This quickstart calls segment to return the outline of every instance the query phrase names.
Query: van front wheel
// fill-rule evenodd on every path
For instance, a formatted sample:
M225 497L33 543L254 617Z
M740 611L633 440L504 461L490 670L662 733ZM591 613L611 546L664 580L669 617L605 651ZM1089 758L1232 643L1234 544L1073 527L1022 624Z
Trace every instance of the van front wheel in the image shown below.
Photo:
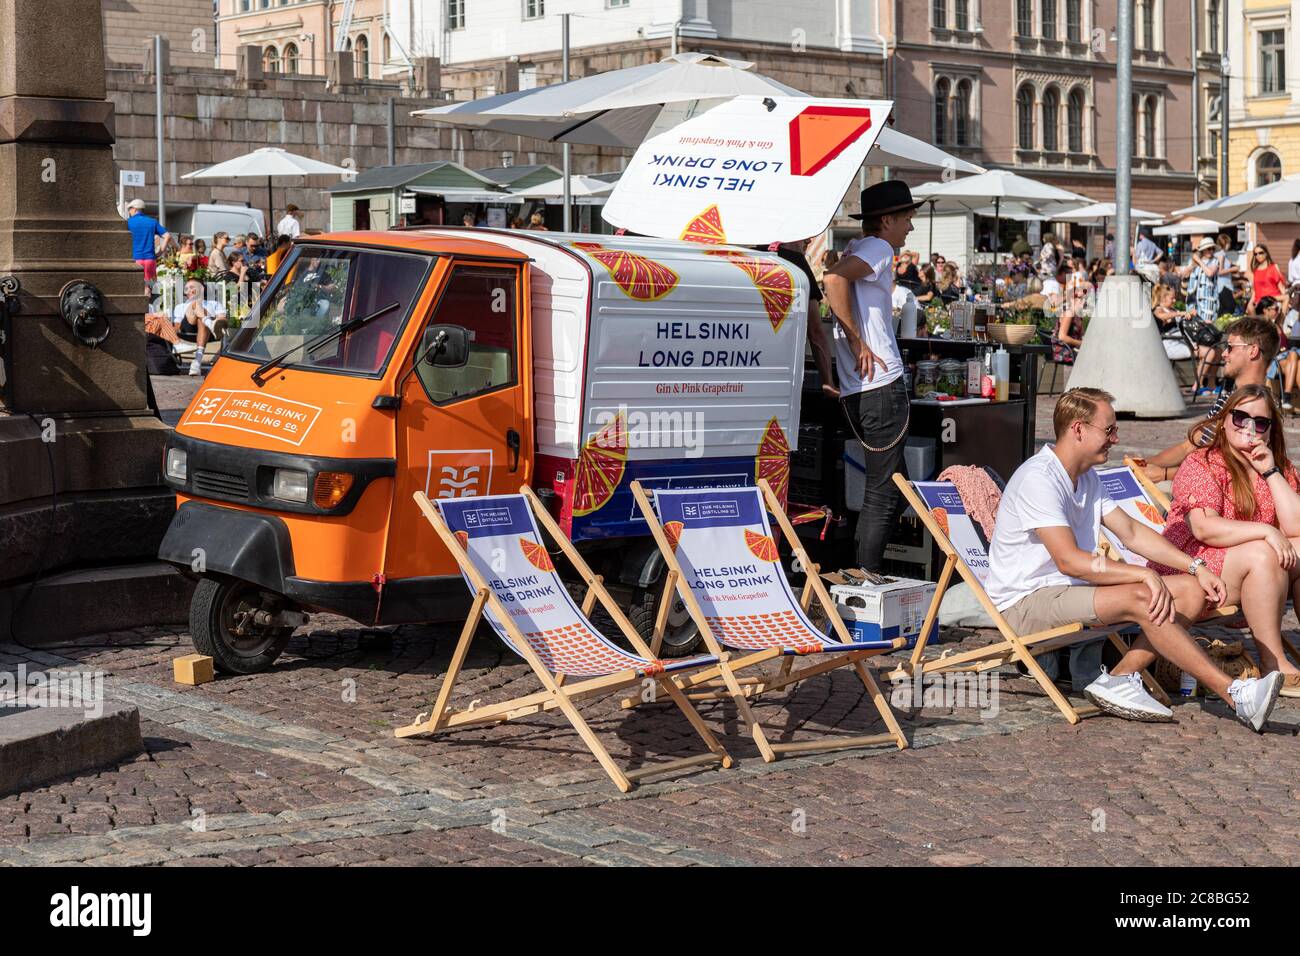
M192 598L190 617L192 640L196 651L213 658L215 669L223 673L244 675L257 673L269 667L283 651L293 633L294 627L256 624L254 617L260 612L278 613L282 598L246 582L224 579L203 578L199 583Z
M661 658L680 658L694 653L703 643L698 627L691 618L680 596L674 591L670 598L674 602L668 613L664 637L659 653ZM663 584L659 583L649 588L635 588L629 615L630 621L647 644L651 643L660 600L663 593Z

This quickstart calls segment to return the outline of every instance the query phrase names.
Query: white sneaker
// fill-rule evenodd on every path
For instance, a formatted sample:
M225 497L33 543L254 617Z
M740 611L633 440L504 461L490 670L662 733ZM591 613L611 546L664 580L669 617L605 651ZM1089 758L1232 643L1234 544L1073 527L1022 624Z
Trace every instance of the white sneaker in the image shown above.
M1282 402L1281 408L1286 411L1292 411L1293 407L1292 403L1288 400Z
M1232 682L1228 688L1229 694L1236 706L1236 716L1258 733L1262 733L1265 725L1278 698L1285 676L1277 670L1261 678L1239 679Z
M1137 673L1120 676L1110 676L1103 666L1100 676L1084 690L1086 698L1106 713L1126 719L1150 722L1168 722L1173 720L1173 712L1147 693L1142 684L1141 676Z
M199 358L195 358L191 363L188 372L189 376L198 376L202 374L201 360Z

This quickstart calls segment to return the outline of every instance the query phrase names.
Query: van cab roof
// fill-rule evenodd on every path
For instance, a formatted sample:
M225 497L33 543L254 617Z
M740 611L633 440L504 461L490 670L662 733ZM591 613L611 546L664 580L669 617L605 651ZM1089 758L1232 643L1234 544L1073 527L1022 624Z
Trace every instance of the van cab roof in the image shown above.
M376 230L327 233L301 237L297 244L353 244L374 248L433 254L518 260L527 261L529 257L524 253L499 243L473 238L411 230Z

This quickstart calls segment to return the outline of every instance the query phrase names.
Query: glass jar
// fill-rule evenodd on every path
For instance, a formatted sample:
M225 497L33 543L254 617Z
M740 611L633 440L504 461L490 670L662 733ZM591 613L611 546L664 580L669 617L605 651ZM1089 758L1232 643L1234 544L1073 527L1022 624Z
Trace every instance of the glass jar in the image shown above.
M945 359L939 363L939 391L955 397L960 397L964 395L965 391L966 367L964 362L954 359Z
M916 363L915 392L917 397L927 396L937 391L939 387L939 362L930 360L923 360Z

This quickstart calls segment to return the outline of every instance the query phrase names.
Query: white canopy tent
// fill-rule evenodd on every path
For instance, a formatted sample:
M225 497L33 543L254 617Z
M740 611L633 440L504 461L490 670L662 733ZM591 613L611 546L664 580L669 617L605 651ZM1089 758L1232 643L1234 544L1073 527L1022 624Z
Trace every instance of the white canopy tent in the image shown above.
M268 231L275 229L272 189L273 180L279 178L318 175L348 176L356 170L315 160L292 153L278 147L263 147L249 153L185 174L180 178L197 180L216 179L265 178L267 182L268 216L266 223Z

